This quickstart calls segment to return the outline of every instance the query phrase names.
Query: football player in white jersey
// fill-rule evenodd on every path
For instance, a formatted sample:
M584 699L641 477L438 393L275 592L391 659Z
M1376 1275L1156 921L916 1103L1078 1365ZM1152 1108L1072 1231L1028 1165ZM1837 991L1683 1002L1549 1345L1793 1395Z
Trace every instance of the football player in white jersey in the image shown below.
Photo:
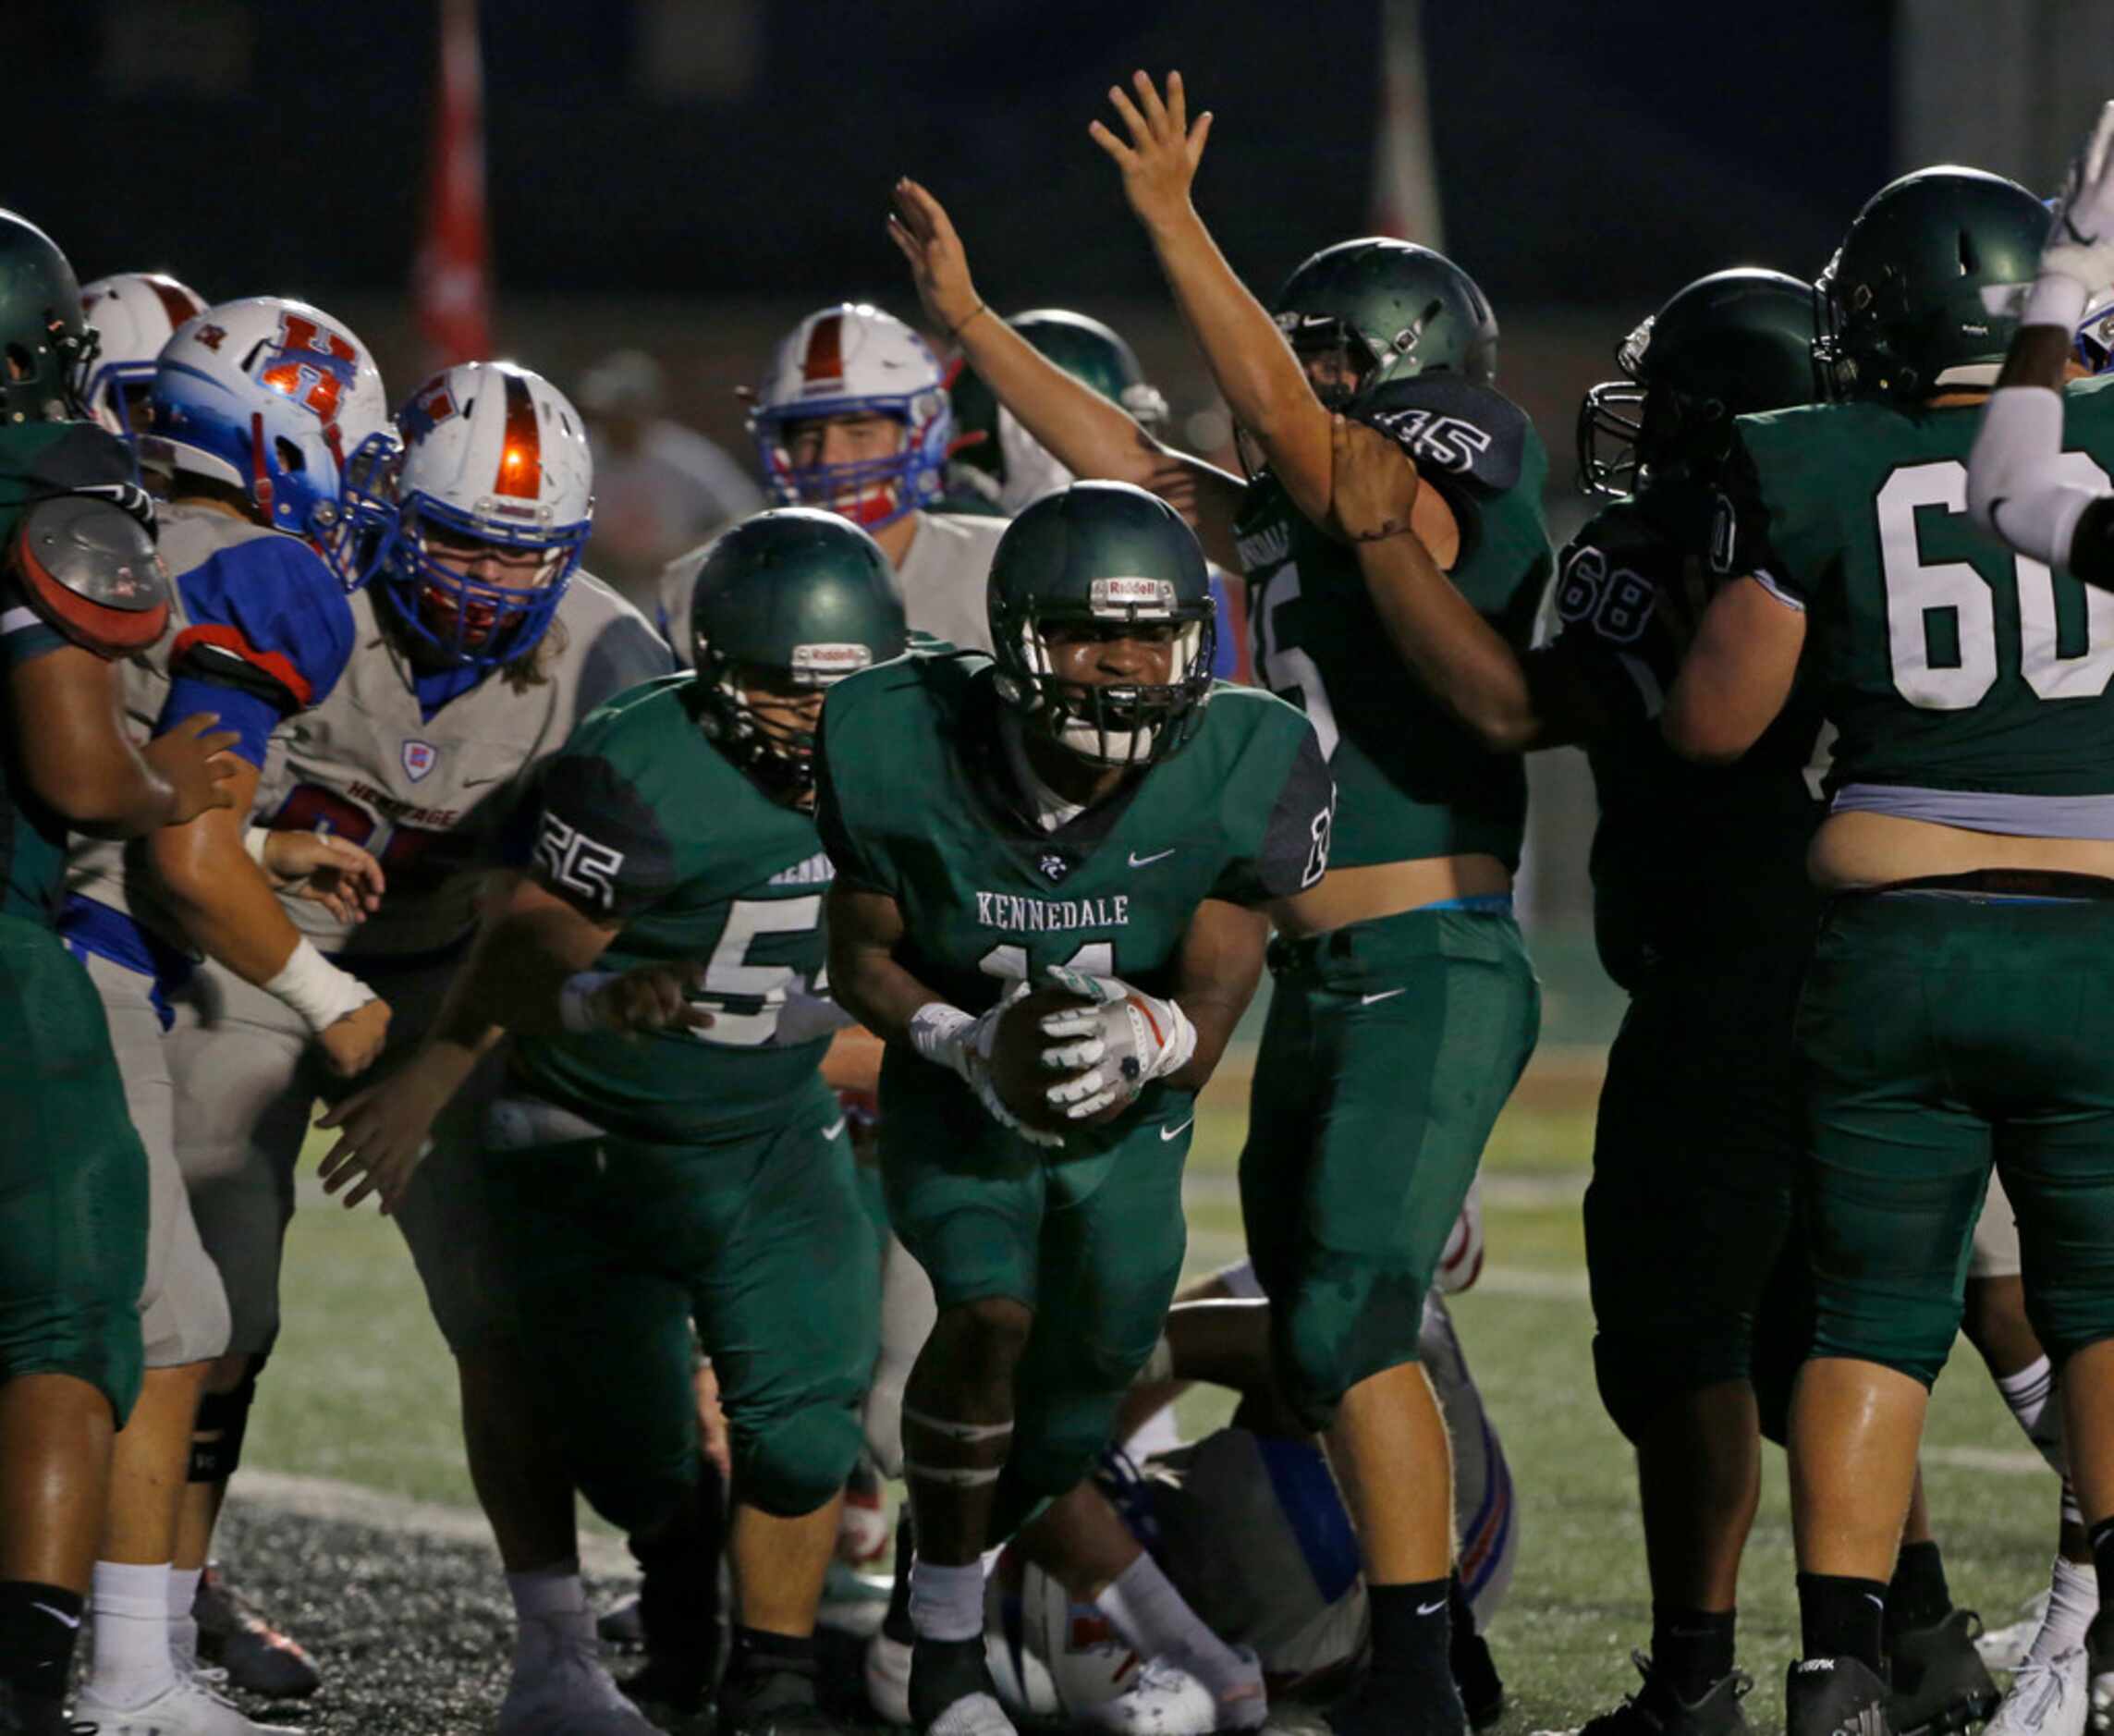
M260 806L273 832L326 831L373 850L389 880L379 911L356 927L312 902L287 906L312 940L383 987L396 1009L385 1066L420 1041L470 943L479 901L534 768L562 746L582 715L619 691L672 668L668 653L642 616L578 568L592 518L592 465L578 412L543 376L506 361L446 369L412 393L398 415L405 449L382 534L364 558L371 581L350 599L356 639L346 677L331 698L275 739ZM460 1374L468 1455L522 1618L513 1681L498 1720L504 1736L547 1730L644 1731L597 1661L577 1565L570 1486L547 1431L538 1426L492 1263L473 1142L486 1096L474 1082L439 1122L438 1143L394 1210ZM292 1175L316 1097L335 1094L304 1060L305 1033L281 1003L208 964L190 991L198 1020L180 1028L175 1049L178 1152L203 1239L226 1279L232 1325L228 1355L214 1378L223 1431L218 1470L231 1473L254 1380L276 1336L280 1252L292 1204ZM338 1106L363 1129L394 1100L386 1095Z
M165 273L142 272L110 275L81 287L82 313L96 326L100 340L83 397L97 423L129 442L147 422L149 391L160 352L181 324L204 312L207 304L195 290Z
M943 366L924 340L901 321L872 305L843 303L810 313L777 348L752 403L751 428L775 502L835 509L872 534L895 568L910 629L959 646L989 650L984 581L1005 520L941 509L953 429ZM662 620L680 656L692 589L709 544L672 561L662 581Z
M172 1659L172 1624L188 1622L203 1555L179 1547L177 1512L205 1374L226 1345L228 1319L222 1284L195 1231L176 1159L169 1037L178 993L202 950L230 981L272 1002L339 1073L357 1073L377 1054L389 1009L354 977L324 960L290 921L275 890L329 897L348 921L358 921L380 882L364 851L318 837L251 851L244 834L273 728L333 692L353 644L347 593L355 513L351 469L385 460L395 448L380 377L359 341L329 315L300 302L260 297L214 308L183 324L162 351L149 387L150 422L172 496L159 510L161 556L173 573L175 631L124 671L128 721L141 740L167 718L210 708L238 735L234 808L155 834L128 849L83 838L70 850L62 934L87 969L105 1009L132 1116L150 1156L151 1208L147 1282L141 1302L148 1370L141 1402L119 1437L93 1595L95 1652L77 1717L89 1730L142 1728L222 1736L256 1728ZM179 1624L174 1648L181 1660L189 1644Z

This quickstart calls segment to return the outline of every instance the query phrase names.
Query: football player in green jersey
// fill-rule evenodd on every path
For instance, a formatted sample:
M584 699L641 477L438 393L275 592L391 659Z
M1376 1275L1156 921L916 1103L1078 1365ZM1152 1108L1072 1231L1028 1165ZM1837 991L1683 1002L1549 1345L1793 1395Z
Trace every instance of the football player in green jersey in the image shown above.
M871 537L834 513L795 507L757 516L726 532L703 563L692 605L694 671L642 685L589 716L541 778L532 862L495 911L431 1040L383 1090L410 1094L434 1114L503 1032L515 1033L508 1091L487 1120L485 1176L515 1301L547 1377L545 1397L579 1486L649 1562L695 1537L699 1458L690 1323L714 1366L732 1444L734 1645L719 1704L723 1730L797 1730L816 1722L813 1627L844 1485L862 1441L858 1411L876 1351L874 1230L858 1197L844 1116L818 1067L831 1032L847 1021L824 996L823 902L831 871L813 821L813 742L824 690L845 675L899 654L907 633L888 563ZM392 1199L417 1161L419 1127L353 1158ZM709 1559L648 1579L644 1619L656 1660L677 1654L654 1597L716 1569ZM689 1644L709 1688L710 1640L700 1623Z
M1741 419L1727 477L1733 512L1719 551L1735 578L1714 597L1668 702L1663 727L1676 749L1706 762L1738 758L1774 721L1804 656L1839 735L1809 872L1829 900L1799 1004L1796 1030L1810 1116L1805 1181L1817 1323L1793 1395L1790 1432L1804 1661L1791 1667L1787 1700L1792 1734L1885 1725L1881 1606L1900 1544L1927 1397L1959 1324L1968 1241L1994 1163L2018 1216L2032 1323L2061 1373L2071 1467L2088 1523L2114 1515L2114 1410L2103 1399L2114 1363L2114 1089L2094 1009L2104 1003L2114 886L2114 599L1991 544L1967 518L1967 457L1982 402L2017 324L2009 300L2033 273L2048 217L2026 189L1979 171L1940 167L1890 183L1860 214L1819 286L1826 338L1817 350L1839 401ZM2096 382L2074 388L2065 475L2102 480L2114 455L2114 402Z
M1266 916L1322 880L1334 797L1314 728L1278 700L1211 681L1212 612L1203 551L1170 507L1122 483L1083 483L1043 497L1008 527L993 562L989 615L995 655L923 652L837 686L825 706L819 822L838 874L830 899L832 984L847 1008L889 1044L881 1079L881 1157L893 1227L933 1279L940 1314L905 1392L902 1434L919 1543L910 1587L915 1642L909 1693L914 1721L945 1736L1004 1736L1010 1729L984 1669L982 1551L1077 1487L1108 1440L1123 1391L1153 1351L1183 1255L1179 1182L1195 1103L1262 972ZM994 1056L1002 1022L1023 992L1053 984L1075 1001L1041 1018L1046 1111L1005 1096ZM1204 1727L1254 1725L1265 1715L1259 1669L1216 1644L1179 1661L1208 1693ZM1170 1586L1131 1545L1094 1598L1143 1656Z
M916 183L898 184L892 228L929 310L1021 423L1075 473L1130 480L1181 504L1214 558L1245 568L1260 679L1306 710L1328 752L1340 801L1329 877L1301 901L1301 926L1273 954L1274 994L1255 1079L1241 1180L1250 1250L1272 1300L1284 1378L1310 1427L1325 1428L1358 1526L1374 1607L1374 1671L1333 1719L1340 1730L1462 1729L1465 1718L1448 1678L1446 1583L1452 1556L1444 1423L1415 1358L1422 1300L1496 1117L1534 1045L1539 996L1509 906L1524 820L1525 776L1517 757L1494 752L1404 676L1330 507L1332 405L1381 429L1418 460L1434 484L1417 496L1414 528L1454 582L1510 643L1523 649L1551 564L1538 501L1546 458L1526 416L1492 388L1497 327L1488 303L1465 272L1432 251L1380 238L1343 243L1306 261L1266 312L1226 265L1188 197L1210 121L1190 126L1179 76L1162 92L1141 73L1133 98L1116 92L1129 142L1096 124L1236 422L1265 464L1252 483L1167 449L1119 409L1052 367L985 310L945 211Z
M123 442L90 422L79 394L95 348L70 264L41 229L0 211L0 674L7 749L0 760L0 1098L10 1131L0 1155L0 1732L65 1732L63 1702L104 1511L112 1444L139 1391L143 1354L138 1303L145 1279L148 1204L146 1155L131 1124L100 1001L55 930L70 831L137 837L229 803L233 732L212 732L213 716L194 716L138 750L123 732L116 660L159 640L170 609L150 532L153 518Z

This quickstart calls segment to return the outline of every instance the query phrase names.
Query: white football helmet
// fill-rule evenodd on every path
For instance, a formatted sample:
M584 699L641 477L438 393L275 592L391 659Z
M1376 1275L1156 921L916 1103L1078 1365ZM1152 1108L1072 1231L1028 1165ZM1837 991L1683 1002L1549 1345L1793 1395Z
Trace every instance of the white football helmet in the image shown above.
M2114 370L2114 290L2106 290L2091 298L2074 333L2075 349L2079 361L2096 375Z
M923 339L903 322L871 305L844 303L812 313L778 346L755 400L749 423L765 475L778 503L832 508L870 531L939 500L953 429L942 365ZM796 468L787 446L788 425L861 411L890 416L904 424L898 450L886 458L846 463L817 463Z
M96 422L129 441L135 434L133 414L136 406L143 420L147 395L159 354L179 325L205 310L203 299L188 286L164 273L122 273L103 277L81 287L82 314L98 332L100 342L84 396Z
M373 482L393 462L398 448L380 374L368 351L343 324L306 302L260 296L214 306L181 324L161 351L149 393L151 413L144 458L239 492L272 528L312 539L348 586L356 582L373 523L367 514Z
M397 419L405 446L395 483L392 527L372 563L406 629L446 662L490 668L529 653L546 631L588 541L593 517L593 463L583 424L571 402L542 375L509 361L459 363L431 377L408 399ZM462 571L464 544L488 544L502 551L532 551L544 556L540 564L520 563L504 583ZM456 545L446 561L434 556L435 536Z

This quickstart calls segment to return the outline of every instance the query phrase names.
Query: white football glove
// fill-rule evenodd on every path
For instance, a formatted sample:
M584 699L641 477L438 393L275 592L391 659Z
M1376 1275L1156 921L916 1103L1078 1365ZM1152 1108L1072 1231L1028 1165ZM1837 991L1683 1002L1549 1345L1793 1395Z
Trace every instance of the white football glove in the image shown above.
M1177 1003L1143 994L1119 979L1090 974L1054 965L1046 972L1055 985L1093 1004L1045 1014L1038 1022L1050 1043L1041 1054L1045 1069L1074 1075L1048 1087L1047 1099L1074 1119L1095 1115L1112 1105L1134 1099L1151 1081L1179 1070L1194 1053L1198 1034Z
M982 1015L974 1016L943 1002L929 1003L913 1015L909 1029L913 1046L923 1057L952 1070L969 1085L987 1113L1003 1127L1029 1143L1055 1148L1063 1144L1063 1135L1029 1127L1013 1115L1000 1097L991 1075L990 1057L998 1025L1007 1008L1027 992L1025 982L1019 984Z
M2040 270L2043 285L2050 278L2066 278L2079 287L2086 302L2114 286L2114 101L2104 105L2093 132L2071 165L2041 259ZM2059 297L2061 312L2071 315L2068 320L2035 319L2032 314L2050 299L2039 284L2028 303L2026 324L2074 324L2083 312L2082 304L2071 313L2067 294Z

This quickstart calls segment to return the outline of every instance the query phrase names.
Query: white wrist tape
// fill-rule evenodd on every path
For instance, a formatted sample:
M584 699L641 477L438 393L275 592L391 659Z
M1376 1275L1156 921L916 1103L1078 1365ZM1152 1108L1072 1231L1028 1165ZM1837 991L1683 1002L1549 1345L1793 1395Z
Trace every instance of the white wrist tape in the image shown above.
M2060 393L2038 386L2000 387L1990 396L1970 458L1967 505L1975 521L1994 532L2018 552L2053 566L2067 566L2078 519L2097 495L2059 479L2065 409Z
M615 980L617 972L585 971L572 974L561 986L559 1000L560 1025L566 1033L580 1034L606 1031L609 1027L597 1014L592 1004L592 997L605 984Z
M265 866L265 856L271 835L271 829L261 825L251 825L245 831L243 841L245 851L260 867Z
M2082 320L2090 297L2087 287L2073 276L2044 269L2029 289L2020 312L2021 326L2053 325L2073 334Z
M280 972L263 986L299 1014L317 1035L340 1019L378 998L373 990L355 976L327 961L309 939L301 938Z
M935 1001L920 1008L908 1023L911 1045L922 1057L958 1073L966 1080L969 1074L966 1035L977 1021L972 1016L951 1005Z

